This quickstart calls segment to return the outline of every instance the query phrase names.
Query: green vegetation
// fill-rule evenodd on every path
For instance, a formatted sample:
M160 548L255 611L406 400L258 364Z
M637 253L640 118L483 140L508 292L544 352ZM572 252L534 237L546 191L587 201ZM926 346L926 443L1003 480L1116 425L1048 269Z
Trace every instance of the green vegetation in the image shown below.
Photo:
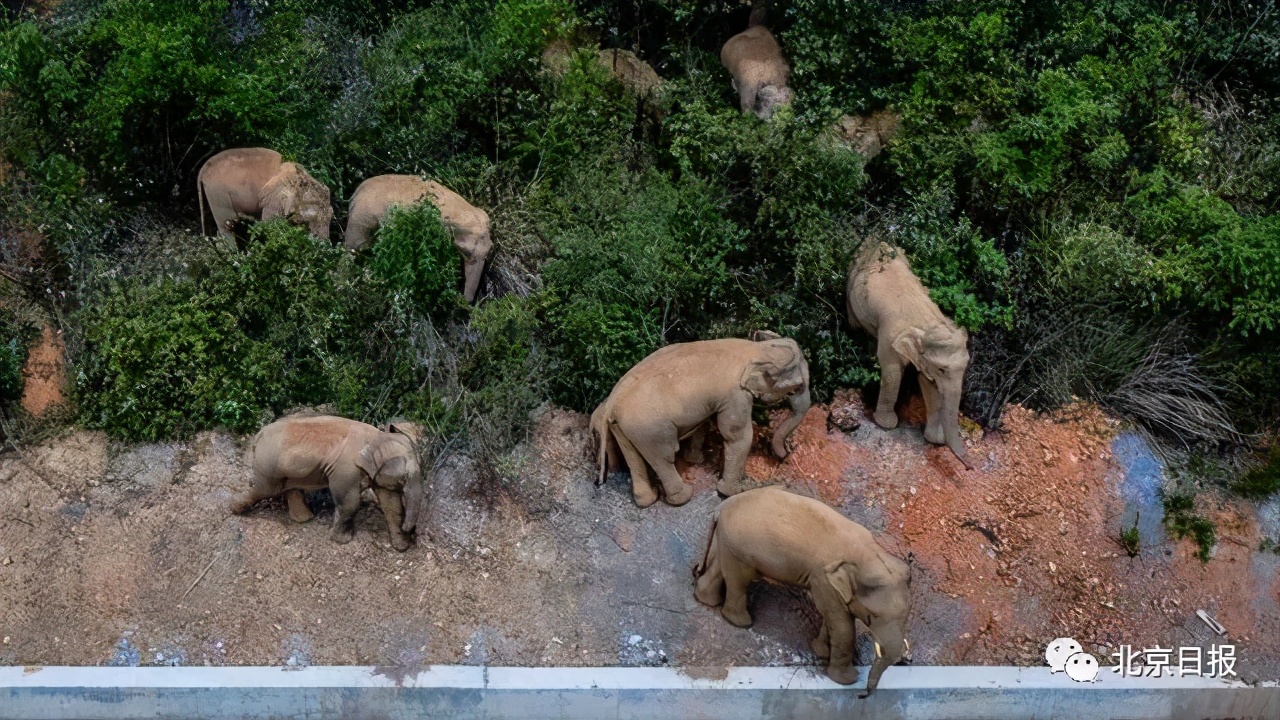
M1130 558L1135 557L1139 554L1140 548L1140 536L1138 528L1138 520L1141 513L1136 513L1133 526L1122 531L1119 538L1119 542L1122 548Z
M1187 494L1171 493L1164 498L1164 522L1174 539L1192 538L1197 546L1197 557L1203 562L1207 562L1211 551L1216 542L1216 528L1212 521L1194 512L1194 496Z
M1235 482L1233 489L1243 496L1258 499L1266 499L1280 490L1280 443L1274 443L1258 464L1245 471Z
M501 478L505 452L526 437L532 411L548 401L588 412L630 365L663 344L768 329L796 338L810 358L815 401L877 377L870 340L845 326L843 291L848 262L863 238L876 233L902 246L939 305L972 333L966 414L992 425L1010 400L1045 409L1084 396L1160 435L1200 450L1215 450L1275 426L1280 408L1280 84L1273 69L1280 19L1269 7L1205 3L1026 3L1001 0L919 3L776 0L769 20L794 68L795 104L767 123L742 115L717 51L746 21L747 5L660 0L600 4L562 0L323 2L312 0L63 0L50 15L14 14L0 21L0 218L6 293L25 295L68 320L67 336L82 421L125 439L176 437L220 425L245 432L294 404L326 404L370 422L407 414L456 439ZM203 160L222 148L257 145L276 148L331 187L339 221L357 183L378 173L420 173L448 185L493 216L495 248L479 304L461 302L459 260L431 207L400 211L357 258L279 224L257 226L240 252L196 236L194 178ZM665 78L659 103L643 107L596 62L595 46L632 48ZM882 154L866 161L831 131L838 117L888 108L901 113L901 129ZM0 396L11 397L24 345L0 326ZM1275 491L1275 461L1237 484L1248 495ZM540 55L557 41L576 48L563 71L547 72ZM39 258L14 250L17 236L41 237ZM1200 540L1203 526L1177 525Z

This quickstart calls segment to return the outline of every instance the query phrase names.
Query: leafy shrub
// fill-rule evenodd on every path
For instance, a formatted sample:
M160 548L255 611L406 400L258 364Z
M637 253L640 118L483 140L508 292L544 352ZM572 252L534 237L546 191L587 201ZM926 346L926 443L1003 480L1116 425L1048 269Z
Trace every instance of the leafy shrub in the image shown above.
M1262 458L1260 462L1246 470L1233 485L1233 489L1238 493L1246 497L1258 499L1266 499L1280 490L1280 443L1273 442L1269 450Z
M23 322L13 313L5 309L0 309L0 410L6 410L22 396L24 380L22 374L30 344L36 335L35 328L28 323Z
M1197 546L1196 556L1203 562L1208 562L1209 554L1216 542L1216 529L1213 522L1195 513L1194 498L1190 495L1174 493L1166 496L1163 501L1164 509L1164 522L1174 539L1192 538Z
M429 201L407 208L393 207L385 221L376 232L376 241L373 245L371 265L374 275L395 298L403 294L421 314L435 318L443 318L461 304L462 263L451 233L443 223L439 210Z

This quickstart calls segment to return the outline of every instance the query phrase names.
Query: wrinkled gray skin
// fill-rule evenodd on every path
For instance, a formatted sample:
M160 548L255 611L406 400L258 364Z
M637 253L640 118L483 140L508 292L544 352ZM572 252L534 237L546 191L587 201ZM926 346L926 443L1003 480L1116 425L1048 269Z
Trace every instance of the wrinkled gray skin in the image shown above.
M244 515L259 500L286 494L290 517L297 522L307 522L314 517L305 502L303 491L329 488L336 506L331 539L339 543L349 543L354 537L354 518L360 507L362 489L371 487L386 518L392 546L400 552L409 548L423 497L423 482L417 453L413 440L400 432L384 432L373 426L338 416L287 416L264 427L253 440L250 458L254 479L251 490L231 505L231 512Z
M652 467L660 483L667 504L682 505L692 497L692 490L684 483L674 463L682 440L692 440L684 459L698 463L702 456L701 442L707 422L714 421L724 441L724 471L717 490L727 495L739 493L753 437L752 405L757 400L767 403L789 402L794 414L775 430L770 445L777 458L787 457L786 441L810 407L809 372L804 355L794 340L763 332L757 334L758 340L725 339L673 344L657 350L628 371L592 415L591 425L597 444L601 484L609 469L620 469L619 452L631 473L634 499L641 508L653 504L659 496L650 482L648 468Z
M734 626L749 627L753 621L747 606L749 583L762 577L787 585L807 588L824 621L812 647L818 658L829 659L827 675L838 684L853 684L860 674L853 664L855 618L867 626L875 641L876 654L862 698L874 691L884 670L910 652L905 634L910 602L910 565L882 549L868 530L815 499L803 497L774 486L746 491L724 501L718 508L702 563L696 568L695 598L706 606L721 607L721 615Z
M769 120L778 106L790 104L792 95L788 83L790 69L772 33L762 25L755 25L729 39L721 50L722 63L732 75L734 88L739 93L741 110L751 113L763 120Z
M343 246L357 251L372 241L374 231L379 227L392 206L408 207L426 200L432 202L439 209L442 221L454 236L454 243L464 260L464 296L468 302L474 302L479 287L487 257L492 247L490 218L485 211L472 205L456 193L438 183L407 175L382 175L367 179L358 186L351 199L349 217Z
M927 420L924 436L932 444L946 444L968 469L972 469L958 426L959 409L969 357L966 331L947 318L930 298L928 291L913 273L902 251L873 239L865 241L850 269L846 290L848 321L852 328L862 328L877 339L877 355L881 369L881 387L874 419L882 428L891 429L897 426L898 418L894 409L904 368L909 363L917 368L926 408Z
M328 239L333 215L329 188L313 178L299 164L283 161L280 153L264 148L236 148L218 153L205 162L198 175L197 183L202 234L207 234L205 223L205 207L210 211L219 235L232 239L232 225L241 218L264 220L283 217L293 224L305 227L317 238Z

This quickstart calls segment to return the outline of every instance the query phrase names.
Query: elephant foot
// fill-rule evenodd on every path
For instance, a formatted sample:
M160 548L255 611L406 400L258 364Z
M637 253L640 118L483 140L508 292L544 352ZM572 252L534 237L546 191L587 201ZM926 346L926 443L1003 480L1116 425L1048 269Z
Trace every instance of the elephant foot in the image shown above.
M891 410L887 411L877 410L874 414L874 420L879 426L885 429L893 429L897 427L899 421L896 412Z
M707 584L702 583L700 579L695 588L695 599L700 603L709 607L718 607L724 602L724 588L723 583Z
M851 665L837 667L835 666L828 666L827 673L830 679L839 684L844 685L849 685L855 683L859 678L860 674L857 668Z
M248 512L254 503L255 502L251 499L244 498L231 503L229 507L230 512L235 515L242 515Z
M299 523L305 523L310 521L314 518L314 514L309 508L301 491L295 491L288 492L287 499L288 512L292 521Z
M926 426L924 433L924 439L928 442L935 445L941 445L945 444L945 437L941 427L934 427Z
M685 504L690 501L693 495L693 491L691 487L685 483L682 483L673 491L666 493L664 499L669 505L678 506Z
M743 491L742 481L732 482L722 479L718 483L716 488L718 493L727 497L735 495Z
M390 537L391 544L394 549L399 552L404 552L410 548L413 542L405 535L401 534L400 535L392 534Z
M811 642L811 649L818 659L824 661L828 660L830 656L830 651L829 644L823 640L821 636L817 636Z
M650 489L643 491L637 489L633 489L633 494L636 505L641 508L646 508L654 504L659 499L657 493Z
M753 623L753 619L747 610L736 610L730 609L727 605L721 609L722 615L726 621L735 626L741 628L749 628Z
M343 528L335 527L330 534L330 539L334 542L340 544L346 544L351 542L355 537L355 528Z

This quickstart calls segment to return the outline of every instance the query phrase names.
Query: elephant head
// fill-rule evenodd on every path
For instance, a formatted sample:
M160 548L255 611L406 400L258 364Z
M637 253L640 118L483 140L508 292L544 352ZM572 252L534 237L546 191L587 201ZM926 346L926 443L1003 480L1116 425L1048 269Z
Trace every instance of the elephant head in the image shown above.
M281 169L262 189L262 220L283 217L294 223L306 226L314 237L327 240L330 236L330 226L333 214L328 187L313 178L300 166L295 163L288 162L281 164Z
M874 691L885 669L901 660L909 659L910 648L905 636L907 618L910 608L910 566L905 562L881 551L871 552L860 549L850 555L857 560L844 560L828 564L824 569L826 578L850 614L865 624L873 637L876 656L869 675L866 689L858 696L865 697Z
M946 444L968 469L972 469L964 445L960 438L958 424L960 400L962 396L964 377L970 357L967 348L967 331L949 323L935 325L925 330L913 327L893 341L893 350L917 368L920 374L937 388L940 398L941 423Z
M756 99L757 106L756 115L765 121L770 120L776 108L785 105L789 105L792 99L792 91L788 86L766 85L759 89Z
M403 532L411 532L415 527L424 494L422 474L416 446L410 436L397 432L382 432L361 451L357 463L370 478L375 486L399 490L402 496L404 513L401 526Z
M809 370L804 356L795 340L782 338L772 333L759 332L754 336L758 343L756 358L746 364L740 385L758 400L767 403L777 403L789 398L793 416L776 428L771 440L771 447L775 456L781 459L787 456L786 440L800 423L811 404L809 385Z

